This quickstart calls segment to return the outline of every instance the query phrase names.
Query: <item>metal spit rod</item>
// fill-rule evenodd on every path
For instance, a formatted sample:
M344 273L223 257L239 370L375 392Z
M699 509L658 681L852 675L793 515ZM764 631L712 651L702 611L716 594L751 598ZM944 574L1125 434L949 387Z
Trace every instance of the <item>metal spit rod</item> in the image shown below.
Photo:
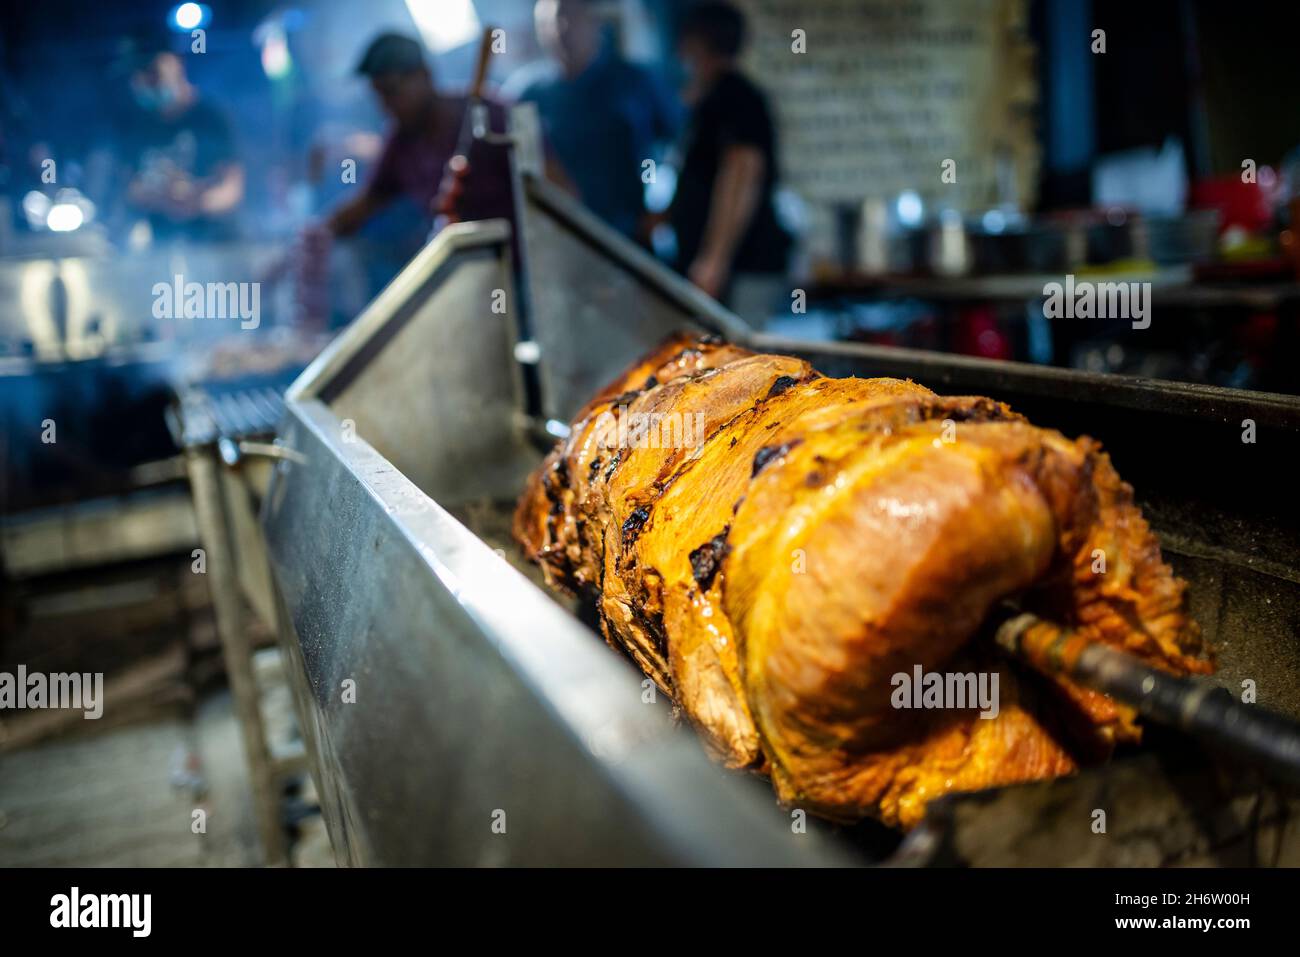
M1300 723L1259 706L1239 703L1226 689L1208 682L1177 676L1147 666L1138 659L1116 649L1086 639L1071 630L1031 614L1009 612L1013 615L996 628L995 643L1011 656L1048 675L1063 675L1134 707L1151 719L1180 729L1202 741L1237 754L1281 780L1300 787ZM567 424L529 416L524 418L527 430L542 447L548 447L568 435Z
M1012 656L1047 675L1062 675L1137 708L1146 717L1180 729L1202 741L1235 754L1288 784L1300 785L1300 723L1264 708L1238 702L1228 690L1205 681L1173 675L1150 667L1129 654L1086 639L1071 630L1023 612L1001 623L994 638L998 646Z

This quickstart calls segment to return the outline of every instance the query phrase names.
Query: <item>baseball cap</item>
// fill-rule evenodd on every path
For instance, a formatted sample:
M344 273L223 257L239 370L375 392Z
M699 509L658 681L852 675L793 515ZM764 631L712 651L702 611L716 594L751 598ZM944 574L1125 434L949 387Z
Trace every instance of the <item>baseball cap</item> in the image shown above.
M356 68L358 74L371 77L392 73L406 72L425 66L424 49L419 42L410 36L392 32L381 34L374 38L367 48Z

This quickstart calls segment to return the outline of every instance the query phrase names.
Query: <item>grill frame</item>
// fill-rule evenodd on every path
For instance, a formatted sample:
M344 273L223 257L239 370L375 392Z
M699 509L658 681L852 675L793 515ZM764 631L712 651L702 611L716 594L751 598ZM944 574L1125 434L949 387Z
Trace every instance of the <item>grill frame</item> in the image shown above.
M675 328L724 333L753 348L802 354L828 374L907 375L940 391L973 392L1004 399L1042 425L1061 425L1082 414L1115 450L1117 466L1145 495L1143 503L1185 530L1178 566L1220 605L1230 575L1239 594L1219 629L1268 628L1242 669L1300 676L1294 626L1300 619L1300 538L1274 489L1286 475L1276 470L1300 435L1300 399L844 344L811 346L759 336L543 182L526 177L518 243L529 268L514 270L504 223L463 224L444 231L302 376L288 392L281 442L297 455L280 460L262 513L280 604L281 634L335 852L349 863L522 863L831 864L861 859L862 831L797 833L763 785L709 765L689 730L672 728L663 709L643 704L640 674L605 648L589 629L448 512L479 498L511 499L540 455L531 441L536 415L563 420L610 375ZM930 823L912 834L892 858L896 863L1189 863L1203 846L1252 848L1267 839L1294 855L1300 836L1286 822L1290 798L1254 818L1197 814L1171 824L1172 846L1147 847L1139 830L1100 849L1070 836L1089 829L1068 811L1102 799L1133 821L1169 812L1179 788L1197 788L1213 808L1232 808L1264 787L1247 773L1222 786L1222 763L1181 742L1160 749L1159 778L1103 767L1073 779L936 802ZM1236 416L1256 418L1268 501L1242 500L1249 483L1222 458ZM1023 833L1027 852L1017 857L984 839L976 807L1010 801L998 833ZM493 319L482 278L465 278L486 263L516 309ZM1171 476L1198 459L1189 442L1198 435L1214 456L1181 497ZM432 416L433 445L456 465L443 468L419 455L419 417ZM624 316L588 308L613 281ZM409 409L397 384L422 377L430 390ZM414 342L465 343L461 354L404 348L402 334ZM1237 549L1219 539L1235 524L1255 537ZM459 421L453 410L468 400L494 410ZM357 704L342 702L341 681L357 680ZM497 810L507 812L506 834L491 830ZM1300 714L1300 690L1281 709ZM1265 597L1276 601L1271 617L1258 613Z

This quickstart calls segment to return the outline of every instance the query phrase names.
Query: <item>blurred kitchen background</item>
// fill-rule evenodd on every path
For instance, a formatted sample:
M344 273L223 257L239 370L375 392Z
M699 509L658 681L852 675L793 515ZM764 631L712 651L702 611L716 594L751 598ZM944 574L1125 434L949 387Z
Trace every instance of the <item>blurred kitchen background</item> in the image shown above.
M393 203L346 238L312 248L312 227L375 175L388 123L357 64L375 36L389 30L418 38L441 91L469 84L483 26L501 27L506 42L491 61L487 90L508 105L546 57L530 0L332 0L183 3L45 0L0 9L0 669L105 670L118 706L94 733L118 743L86 749L84 722L49 713L0 717L0 863L283 862L311 842L314 804L285 702L250 720L249 688L277 693L271 635L258 627L256 583L223 614L248 647L222 643L220 584L194 572L213 535L236 542L256 505L260 476L235 466L272 435L283 388L428 239L431 213L411 200ZM1297 341L1300 287L1300 89L1294 71L1295 13L1195 0L870 0L739 0L750 38L740 64L768 98L779 144L774 211L793 242L788 273L766 298L733 305L755 326L796 337L848 340L1298 395ZM140 209L133 182L167 174L168 155L141 162L140 113L158 105L137 79L157 50L172 50L207 111L210 135L188 145L202 165L239 172L231 203L182 229ZM605 43L675 99L686 78L675 43L686 0L596 0ZM1152 283L1151 327L1136 330L1130 318L1047 320L1043 287L1064 278ZM158 316L156 286L176 276L261 285L257 325ZM663 136L643 202L651 215L671 204L681 145ZM156 822L198 800L221 810L208 838ZM66 821L92 813L108 815L122 837L86 845ZM91 795L76 772L59 801L48 801L52 767L120 777ZM643 242L671 262L676 238L659 221Z

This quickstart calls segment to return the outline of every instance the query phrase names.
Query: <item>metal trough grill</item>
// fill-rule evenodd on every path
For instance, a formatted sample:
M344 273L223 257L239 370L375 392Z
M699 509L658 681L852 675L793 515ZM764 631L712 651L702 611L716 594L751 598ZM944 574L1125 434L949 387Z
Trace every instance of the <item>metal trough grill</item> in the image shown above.
M1139 496L1178 572L1191 581L1194 613L1222 654L1220 681L1232 690L1254 680L1261 704L1300 717L1300 541L1286 465L1300 435L1297 399L851 345L812 346L760 337L546 185L527 176L522 193L520 270L512 269L508 228L502 223L463 224L441 233L307 371L289 392L279 441L285 446L263 510L290 669L331 835L340 860L361 864L817 864L888 860L896 863L1059 864L1300 863L1297 803L1247 768L1237 768L1170 732L1150 729L1146 748L1073 778L946 799L906 841L871 824L832 829L775 806L768 784L712 766L687 728L676 728L634 668L611 652L576 610L543 589L507 538L509 509L540 454L536 423L567 417L620 367L676 328L720 332L761 350L802 354L827 375L907 375L941 392L982 393L1007 401L1040 424L1100 437ZM1243 419L1255 420L1256 443L1242 445ZM1106 812L1106 833L1091 828L1097 808Z

